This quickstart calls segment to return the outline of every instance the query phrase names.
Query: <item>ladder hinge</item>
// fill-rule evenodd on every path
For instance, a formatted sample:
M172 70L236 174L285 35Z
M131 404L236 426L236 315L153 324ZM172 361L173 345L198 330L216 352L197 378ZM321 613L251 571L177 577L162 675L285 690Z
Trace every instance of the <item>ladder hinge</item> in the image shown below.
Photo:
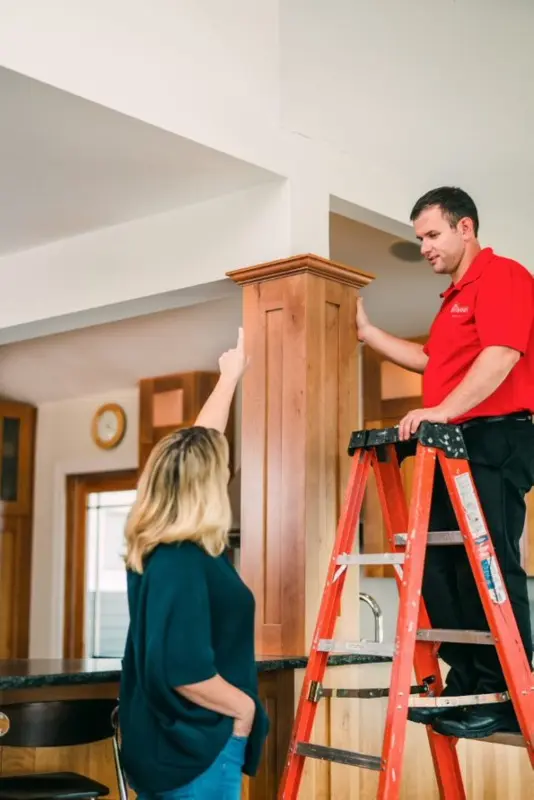
M311 681L310 686L308 700L315 703L319 702L322 696L322 684L317 681Z

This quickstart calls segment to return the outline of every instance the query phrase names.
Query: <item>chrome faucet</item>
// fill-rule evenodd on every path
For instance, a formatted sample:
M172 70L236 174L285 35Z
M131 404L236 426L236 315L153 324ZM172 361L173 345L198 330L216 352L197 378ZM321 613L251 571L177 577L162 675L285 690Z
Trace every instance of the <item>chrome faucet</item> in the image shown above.
M360 601L366 603L371 609L373 613L375 622L375 642L383 642L383 614L380 606L374 597L366 593L360 592L359 597Z

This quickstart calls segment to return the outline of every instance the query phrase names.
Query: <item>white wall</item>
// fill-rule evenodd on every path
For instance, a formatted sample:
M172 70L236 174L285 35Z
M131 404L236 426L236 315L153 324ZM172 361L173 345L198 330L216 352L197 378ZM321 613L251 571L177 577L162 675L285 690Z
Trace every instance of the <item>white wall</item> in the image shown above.
M62 656L65 567L65 522L66 499L65 489L66 475L137 468L138 459L138 390L134 389L41 405L38 410L36 449L33 538L33 556L30 637L30 656L38 658L56 658ZM125 437L118 447L109 451L102 451L93 443L90 434L92 416L100 404L117 401L127 413L127 428Z
M356 183L352 173L330 172L330 192L344 198L351 191L353 201L404 221L419 194L442 183L458 183L474 193L482 215L482 237L517 258L532 259L530 238L523 214L527 208L534 211L530 177L534 164L531 142L534 129L534 94L525 92L525 76L534 74L534 4L525 0L514 0L506 5L486 0L383 0L374 3L355 0L281 0L281 61L282 121L285 128L346 155L361 171Z
M244 194L180 212L174 236L162 220L127 226L0 262L1 284L9 290L6 324L84 309L84 303L107 304L220 277L226 268L310 250L327 256L327 197L333 196L363 210L366 219L379 214L381 225L406 223L412 204L423 191L441 183L457 182L473 194L481 210L483 243L528 263L531 258L530 223L534 213L530 176L534 168L534 94L525 91L525 77L534 74L534 4L515 0L507 5L479 0L384 0L380 3L346 0L267 0L259 4L241 0L187 0L146 2L61 0L44 5L36 0L0 1L0 64L287 177L290 191L284 196ZM208 239L201 217L216 223ZM48 298L52 278L59 288L56 298ZM182 252L187 271L174 261ZM488 42L498 42L499 59ZM37 290L29 295L23 288L30 283ZM124 245L124 233L133 244Z
M459 182L476 195L484 218L483 236L514 257L530 258L528 222L533 210L529 179L534 157L530 144L534 122L534 98L524 89L526 77L534 73L534 52L530 44L534 30L534 4L521 0L506 4L479 0L383 0L379 3L349 0L266 0L260 4L241 0L176 0L154 0L152 6L120 0L97 0L89 5L81 0L58 0L52 5L34 0L1 3L0 64L299 181L310 175L326 192L397 220L406 221L412 202L423 191L440 182ZM499 59L495 54L489 42L498 42Z
M61 241L0 259L0 279L4 301L1 326L7 328L31 322L129 301L220 280L230 270L286 256L290 248L289 195L287 184L275 182L162 214Z

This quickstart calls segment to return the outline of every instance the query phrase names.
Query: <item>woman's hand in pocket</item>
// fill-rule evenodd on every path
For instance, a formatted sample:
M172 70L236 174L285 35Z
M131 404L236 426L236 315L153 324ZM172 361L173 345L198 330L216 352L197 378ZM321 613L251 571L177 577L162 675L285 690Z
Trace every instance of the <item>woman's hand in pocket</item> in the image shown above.
M256 709L254 701L246 694L246 702L243 703L243 709L240 714L241 715L235 717L233 731L234 735L242 737L248 737L251 731L253 725Z

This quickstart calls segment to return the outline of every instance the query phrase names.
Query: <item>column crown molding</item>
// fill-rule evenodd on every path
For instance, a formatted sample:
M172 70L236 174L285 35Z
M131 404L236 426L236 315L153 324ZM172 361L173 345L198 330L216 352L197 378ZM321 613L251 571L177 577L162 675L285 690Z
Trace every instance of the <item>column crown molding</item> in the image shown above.
M373 280L375 276L356 269L313 254L302 254L299 255L227 272L226 275L239 285L243 286L249 284L257 283L303 273L308 273L356 288L363 288Z

